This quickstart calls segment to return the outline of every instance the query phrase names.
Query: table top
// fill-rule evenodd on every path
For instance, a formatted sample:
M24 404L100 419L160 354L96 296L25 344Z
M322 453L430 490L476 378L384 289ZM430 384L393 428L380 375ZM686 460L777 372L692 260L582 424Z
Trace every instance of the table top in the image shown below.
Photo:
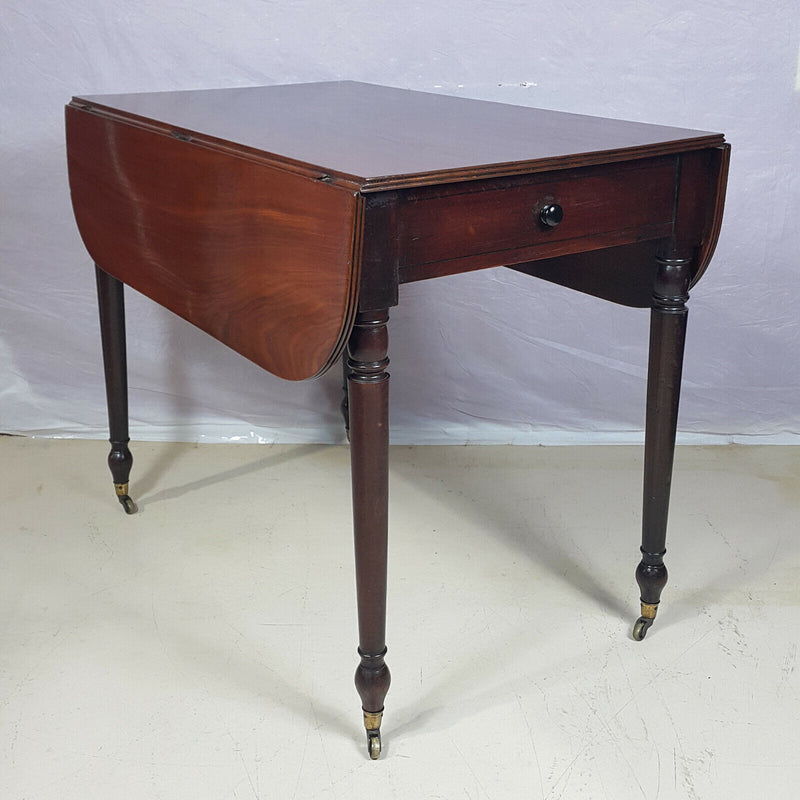
M186 319L272 373L294 381L319 375L339 359L358 312L395 306L399 283L506 264L632 306L650 303L654 243L670 237L675 247L696 253L696 275L703 271L719 232L728 148L721 134L626 122L351 82L79 97L66 108L67 153L73 209L86 248L100 268ZM546 204L555 204L564 217L552 226L540 216Z
M131 123L166 128L212 147L224 145L288 164L295 169L356 184L362 192L481 177L500 176L666 154L715 146L725 141L721 134L552 111L347 81L290 85L76 97L72 105L89 106L98 113L125 118Z

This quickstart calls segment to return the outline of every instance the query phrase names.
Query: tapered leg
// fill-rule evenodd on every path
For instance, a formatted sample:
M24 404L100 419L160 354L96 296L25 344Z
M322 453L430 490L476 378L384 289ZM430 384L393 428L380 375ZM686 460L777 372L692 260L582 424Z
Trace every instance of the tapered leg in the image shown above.
M123 283L96 266L97 286L110 434L111 450L108 457L108 463L113 478L116 494L126 513L131 514L136 512L136 506L129 494L129 477L133 461L129 447L126 346Z
M387 562L388 504L388 399L389 375L385 370L388 363L387 311L359 313L348 346L348 390L356 572L360 663L355 674L355 684L361 699L370 757L377 760L381 749L380 728L385 699L390 683L390 673L384 661L386 650L385 635Z
M348 387L348 378L350 373L350 369L348 365L348 355L346 352L342 358L342 397L340 409L342 415L347 439L350 440L349 408Z
M636 579L641 591L641 617L637 620L633 633L635 639L642 640L655 618L662 590L667 583L667 570L664 564L668 512L676 432L686 325L690 260L679 258L658 258L658 271L652 304L647 396L642 543L642 559L636 570Z

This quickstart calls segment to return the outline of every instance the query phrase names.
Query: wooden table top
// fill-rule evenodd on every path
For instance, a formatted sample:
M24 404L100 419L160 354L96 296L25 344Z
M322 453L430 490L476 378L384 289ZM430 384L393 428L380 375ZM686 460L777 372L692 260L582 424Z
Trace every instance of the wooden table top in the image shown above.
M654 259L638 250L627 259L632 269L619 277L620 252L614 251L613 264L564 264L565 256L678 236L683 246L697 251L697 274L708 261L720 225L727 147L721 134L606 119L352 82L77 97L66 108L67 153L73 209L86 248L103 270L186 319L272 373L294 381L320 375L340 357L358 311L396 305L398 283L505 264L521 269L532 260L544 269L557 258L557 275L530 272L629 304L642 303L587 287L586 274L613 286L646 286ZM556 228L545 227L538 215L544 202L560 204L566 220Z
M212 147L225 145L290 165L295 170L354 184L363 192L473 178L506 175L637 158L715 146L725 141L721 134L616 120L345 81L307 84L77 97L73 105L90 105L100 113L189 136Z

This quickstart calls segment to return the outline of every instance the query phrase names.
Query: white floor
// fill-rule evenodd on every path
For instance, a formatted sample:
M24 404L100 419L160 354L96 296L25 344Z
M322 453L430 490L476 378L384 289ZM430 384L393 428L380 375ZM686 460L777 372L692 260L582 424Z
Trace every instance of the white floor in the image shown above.
M633 573L638 557L641 450L627 447L408 447L392 449L389 656L394 682L387 698L382 760L369 762L352 678L357 658L347 447L136 444L132 488L141 512L127 518L113 496L103 442L0 438L0 551L3 569L0 584L0 799L9 800L300 798L503 799L529 798L794 799L800 779L800 672L797 668L800 592L800 447L678 448L667 560L671 575L656 624L641 644L630 638L639 603Z

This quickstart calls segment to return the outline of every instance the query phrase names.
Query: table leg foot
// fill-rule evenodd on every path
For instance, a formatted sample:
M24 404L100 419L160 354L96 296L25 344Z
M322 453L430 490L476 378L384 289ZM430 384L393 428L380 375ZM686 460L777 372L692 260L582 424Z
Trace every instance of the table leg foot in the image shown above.
M383 711L374 713L364 711L364 723L367 735L367 747L369 758L376 761L379 757L381 752L381 739L380 728Z
M643 617L639 617L634 626L632 634L635 641L642 641L645 637L647 631L652 624L654 620Z
M127 482L122 484L114 483L116 494L126 514L132 514L136 513L138 509L135 503L129 494L129 485Z
M391 678L389 670L384 660L386 649L382 653L375 655L366 655L359 650L361 661L356 671L355 680L356 687L362 702L362 706L364 725L367 735L368 754L372 760L379 758L381 750L381 735L380 730L383 714L383 701L389 689ZM370 710L378 707L376 711Z
M668 581L668 573L663 561L664 552L658 553L649 553L642 549L642 559L636 570L636 579L641 595L641 615L633 627L633 638L638 641L642 640L653 623L656 616L662 591Z
M655 619L657 611L657 604L653 604L641 603L642 616L639 617L634 626L633 631L633 638L637 641L643 640L648 630L652 625Z
M654 622L658 608L662 591L668 581L668 574L667 569L663 562L664 551L657 553L650 553L642 549L642 559L636 570L636 579L641 595L641 615L633 627L633 638L637 641L643 640L647 632Z

